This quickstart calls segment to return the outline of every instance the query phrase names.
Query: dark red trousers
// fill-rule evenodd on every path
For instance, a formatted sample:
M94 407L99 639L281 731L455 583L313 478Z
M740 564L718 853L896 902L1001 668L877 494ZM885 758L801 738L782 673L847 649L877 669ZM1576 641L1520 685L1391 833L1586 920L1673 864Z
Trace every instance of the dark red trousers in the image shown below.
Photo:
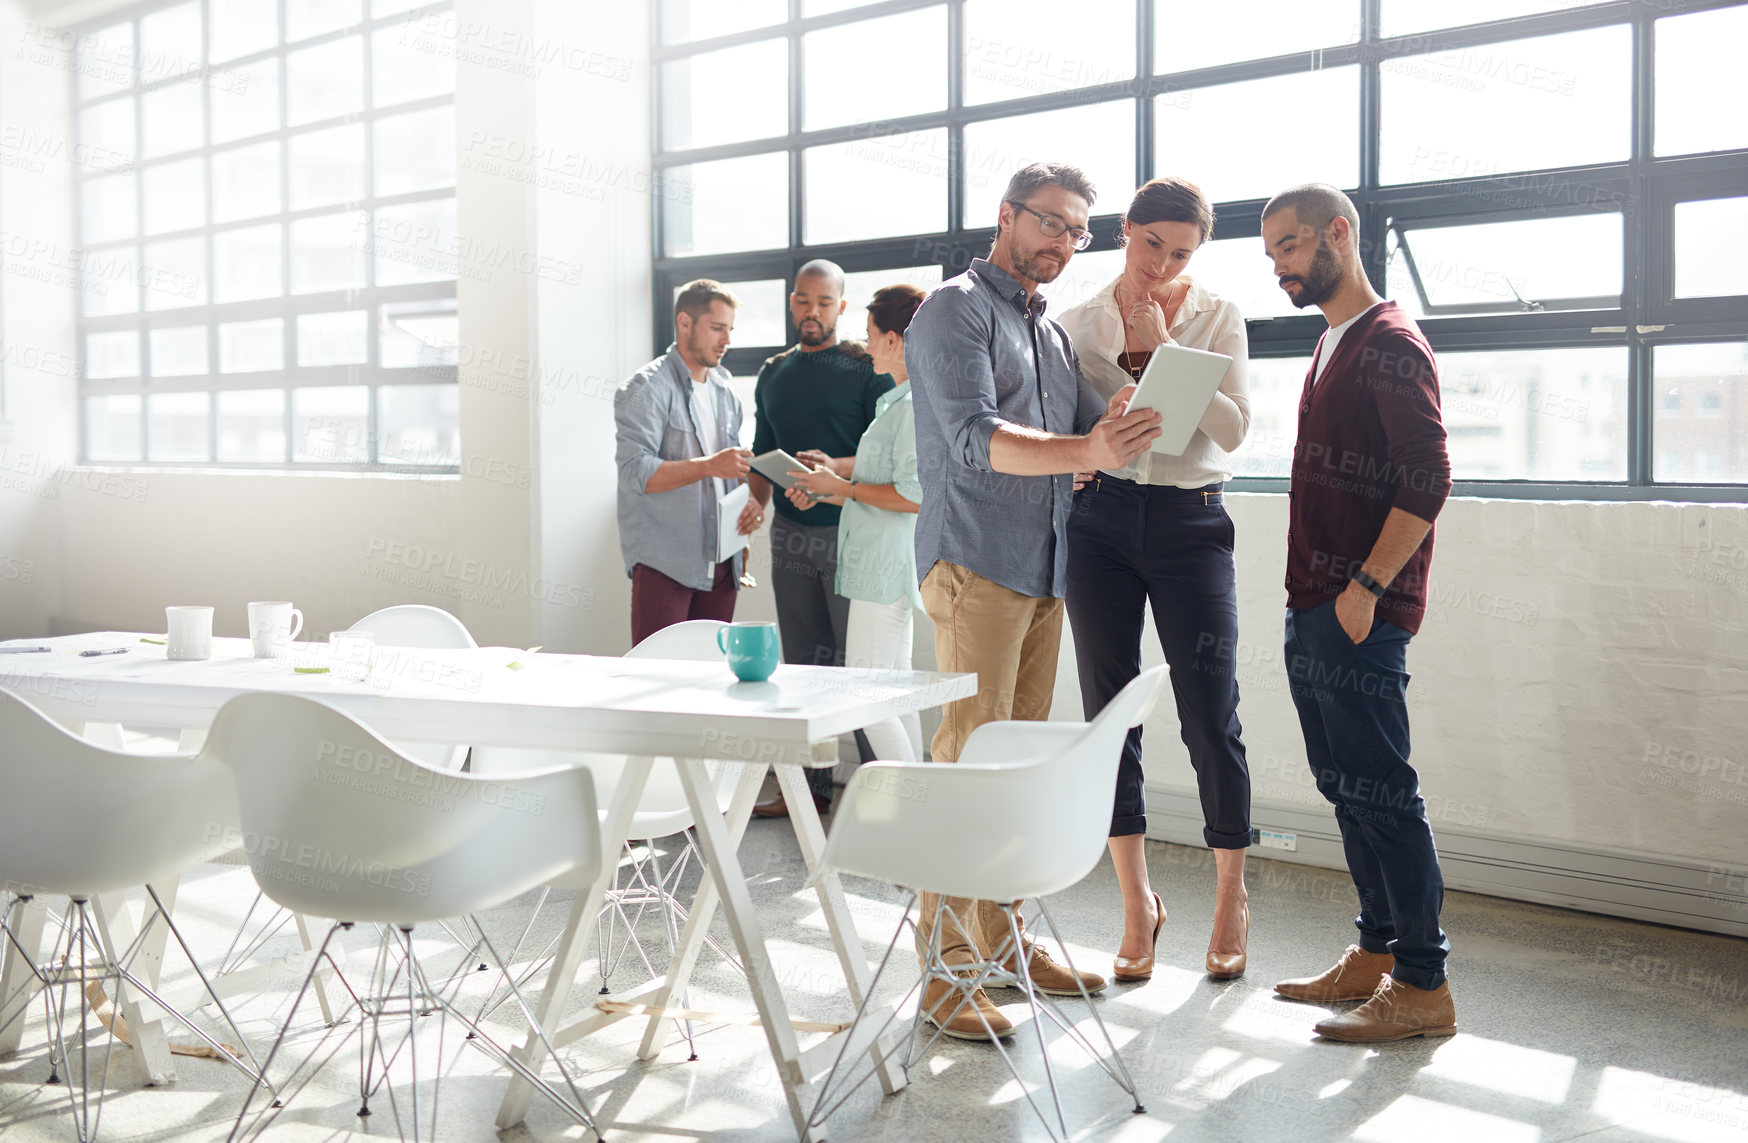
M686 620L711 619L732 622L738 586L732 571L733 564L731 560L718 563L711 591L698 591L681 584L657 570L641 564L634 566L632 574L631 619L633 644L641 642L656 631Z

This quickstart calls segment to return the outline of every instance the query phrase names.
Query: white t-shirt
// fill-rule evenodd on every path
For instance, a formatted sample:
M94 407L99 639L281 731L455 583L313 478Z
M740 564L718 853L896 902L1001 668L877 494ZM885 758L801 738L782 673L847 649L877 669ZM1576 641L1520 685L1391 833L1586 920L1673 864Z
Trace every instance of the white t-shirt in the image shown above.
M721 449L720 434L713 397L708 380L701 383L693 381L692 406L700 437L700 443L706 457ZM715 494L718 499L727 494L726 482L721 478L712 478Z
M1323 339L1316 363L1313 378L1313 387L1321 378L1322 373L1330 360L1335 354L1344 335L1359 319L1369 313L1378 306L1384 304L1381 300L1341 324L1331 328Z

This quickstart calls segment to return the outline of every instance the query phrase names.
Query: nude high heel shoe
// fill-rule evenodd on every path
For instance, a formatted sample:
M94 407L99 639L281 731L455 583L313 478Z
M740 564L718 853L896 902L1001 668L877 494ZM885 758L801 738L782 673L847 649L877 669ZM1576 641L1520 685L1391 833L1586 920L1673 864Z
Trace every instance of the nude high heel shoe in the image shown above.
M1116 957L1113 963L1113 980L1120 983L1144 982L1151 979L1155 961L1155 949L1160 932L1166 917L1166 911L1156 891L1153 895L1156 906L1157 916L1149 952L1146 956L1136 958Z
M1217 953L1210 946L1205 959L1205 967L1209 978L1213 980L1229 980L1241 977L1245 972L1247 965L1247 948L1249 924L1248 902L1244 906L1245 933L1243 945L1238 953Z

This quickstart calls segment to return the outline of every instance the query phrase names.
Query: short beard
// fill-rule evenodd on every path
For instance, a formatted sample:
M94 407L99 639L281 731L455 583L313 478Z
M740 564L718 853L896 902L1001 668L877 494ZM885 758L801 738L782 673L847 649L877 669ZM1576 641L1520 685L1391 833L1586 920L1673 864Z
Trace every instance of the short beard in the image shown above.
M815 334L810 334L802 330L798 330L798 336L801 344L809 346L816 346L825 344L832 336L830 331L826 331L822 323L820 327L822 332Z
M1022 259L1016 251L1014 258L1014 265L1017 276L1042 284L1054 281L1065 267L1065 263L1042 260L1041 251L1028 259Z
M1289 300L1299 309L1320 305L1329 300L1338 291L1344 276L1343 268L1321 237L1306 276L1293 276L1301 283L1301 291L1297 296L1289 295Z

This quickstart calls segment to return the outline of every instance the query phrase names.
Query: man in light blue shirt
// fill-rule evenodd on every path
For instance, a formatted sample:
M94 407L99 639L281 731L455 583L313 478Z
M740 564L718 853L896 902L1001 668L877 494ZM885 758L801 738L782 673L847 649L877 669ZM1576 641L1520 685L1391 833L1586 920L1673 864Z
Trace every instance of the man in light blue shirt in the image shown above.
M632 632L634 645L659 629L690 619L732 620L744 553L718 562L718 501L748 475L751 451L738 447L742 422L742 404L729 387L729 372L720 364L729 342L738 302L716 281L700 279L683 286L675 302L676 340L667 353L647 364L614 393L620 543L627 573L632 581ZM751 501L736 522L743 536L762 523L762 508Z

